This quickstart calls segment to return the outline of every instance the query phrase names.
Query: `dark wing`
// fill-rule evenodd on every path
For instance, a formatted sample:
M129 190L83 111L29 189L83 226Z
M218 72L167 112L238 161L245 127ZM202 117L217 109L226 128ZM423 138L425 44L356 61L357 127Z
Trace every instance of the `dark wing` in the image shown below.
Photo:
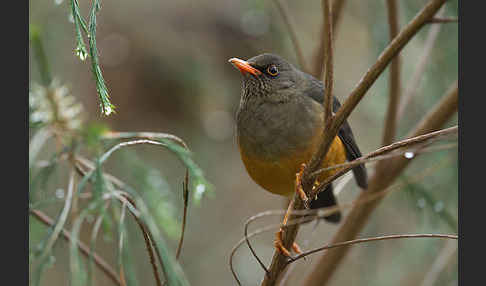
M358 158L362 156L360 150L355 141L354 136L350 127L347 121L344 121L338 133L338 135L345 147L347 160L351 161ZM323 91L324 87L321 81L319 81L310 75L303 73L305 77L310 80L307 81L308 85L304 93L312 98L318 102L322 104L324 99L324 95ZM360 164L352 170L358 185L359 186L364 189L367 189L367 173L364 164ZM337 98L333 95L333 104L332 109L335 114L341 106Z

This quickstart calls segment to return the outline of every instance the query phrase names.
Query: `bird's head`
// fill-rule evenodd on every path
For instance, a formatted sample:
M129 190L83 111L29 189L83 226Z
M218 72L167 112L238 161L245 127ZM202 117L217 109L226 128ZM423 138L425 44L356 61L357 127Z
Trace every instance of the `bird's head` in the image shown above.
M246 61L236 58L232 58L228 61L239 69L243 77L243 97L286 97L292 94L292 89L295 88L301 78L301 72L299 71L292 65L282 58L273 54L266 53L251 58Z

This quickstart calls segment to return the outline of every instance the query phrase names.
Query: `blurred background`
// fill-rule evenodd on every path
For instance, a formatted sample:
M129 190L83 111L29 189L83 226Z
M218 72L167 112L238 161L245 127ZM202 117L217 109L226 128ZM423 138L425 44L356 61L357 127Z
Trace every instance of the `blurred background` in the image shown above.
M245 220L260 211L285 208L286 200L264 191L249 178L241 161L236 144L234 119L240 98L241 79L239 72L226 61L233 56L244 59L266 52L278 54L298 66L289 33L273 1L253 0L103 1L97 20L97 43L101 67L116 113L106 117L100 114L98 96L88 60L82 63L74 53L75 35L68 0L29 1L30 24L38 26L52 75L69 88L71 94L83 105L85 124L103 125L114 131L144 131L172 133L186 142L213 189L196 204L190 202L181 265L191 285L236 285L228 265L230 251L243 236ZM406 233L457 233L458 198L457 151L457 147L418 156L397 181L406 183L384 199L359 237ZM433 285L457 285L457 242L424 239L388 241L355 245L332 278L332 285L420 285L438 257L444 260L444 268ZM153 201L151 207L170 247L175 251L179 237L182 208L182 182L185 169L171 152L151 146L136 146L114 154L103 169L125 180ZM369 1L346 1L335 35L334 65L335 93L342 103L389 41L385 0ZM458 32L456 23L426 25L401 53L403 93L422 55L430 28L440 25L440 30L415 96L403 114L397 139L401 139L440 98L458 75ZM388 96L388 70L383 73L348 119L363 155L380 147ZM322 16L320 1L286 1L308 64L312 63L320 39ZM142 237L133 222L128 222L129 241L135 276L140 285L154 285L153 278ZM69 253L67 243L61 242L54 247L55 261L42 277L41 285L66 285L69 278ZM264 273L244 245L235 254L234 265L243 285L257 285ZM316 228L313 223L303 227L297 238L302 248L309 249L323 245L331 238L338 226L321 223ZM253 238L254 247L266 263L270 263L273 250L274 231ZM398 1L400 25L404 26L427 1L423 0ZM96 249L109 262L116 266L116 238L100 235ZM66 187L67 171L60 170L43 188L45 198ZM297 285L318 254L294 265L286 285ZM340 203L350 203L360 191L352 178L337 196ZM45 236L46 228L30 219L30 245L35 245ZM39 64L31 48L29 69L30 83L41 83ZM457 17L457 1L447 1L444 16ZM279 222L281 217L263 217L251 229ZM55 217L62 206L62 199L45 207L46 212ZM95 285L111 285L97 269L94 278ZM87 15L91 5L90 1L80 1L81 12ZM48 145L41 156L48 157L51 149ZM458 124L456 115L447 126ZM430 171L425 178L419 178L426 170ZM80 238L90 238L88 232Z

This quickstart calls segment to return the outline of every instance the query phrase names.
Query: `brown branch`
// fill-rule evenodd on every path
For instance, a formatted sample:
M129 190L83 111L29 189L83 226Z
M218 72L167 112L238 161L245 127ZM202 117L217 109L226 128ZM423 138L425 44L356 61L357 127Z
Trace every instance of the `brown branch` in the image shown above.
M310 216L305 216L289 220L286 225L287 227L292 225L305 223L322 218L326 217L339 211L354 207L359 204L365 204L371 201L379 198L397 189L402 188L407 184L412 182L416 183L437 171L439 167L434 166L427 168L422 172L414 177L406 183L404 182L400 182L381 191L367 197L366 199L356 200L350 203L343 203L338 206L320 208L317 214ZM233 266L233 259L234 255L240 246L252 237L267 231L274 230L282 227L282 224L271 224L256 230L244 236L232 249L229 260L229 265L233 276L238 284L241 285ZM268 216L280 216L286 213L286 210L270 210L261 212L253 216L247 221L248 225L257 219ZM300 215L306 215L315 212L314 210L303 209L305 210L294 210L293 213ZM445 164L440 164L441 168Z
M314 62L314 66L312 69L312 75L320 80L323 76L326 62L325 56L326 57L327 35L325 31L324 22L321 31L321 37L319 42L319 46L316 52L313 62ZM346 1L344 0L334 0L332 3L332 29L334 41L335 41L337 27L342 14L343 8Z
M407 137L413 137L437 130L448 121L457 110L458 98L457 80L448 90L446 95L440 101L422 120L416 127ZM335 243L350 240L357 236L368 220L371 214L381 201L382 197L380 199L374 200L367 204L354 206L350 211L338 231L333 238L331 243ZM329 280L349 249L348 247L345 247L326 252L317 262L304 284L305 286L318 285L325 285ZM411 160L402 157L398 157L390 162L386 173L376 173L370 180L367 192L362 192L357 199L365 199L377 192L386 189L403 170L407 167Z
M96 265L102 270L102 272L106 274L109 279L113 281L113 283L118 285L122 285L120 279L119 281L118 275L104 259L96 253L91 251L89 247L80 241L78 240L77 244L80 251L84 255L88 258L91 256ZM41 222L47 226L52 227L55 223L51 218L41 211L34 209L29 209L29 213ZM72 241L71 240L71 234L66 229L62 229L61 233L63 238L68 242Z
M396 124L398 104L399 104L401 87L400 80L400 56L398 53L391 62L390 67L389 101L386 116L384 129L382 141L382 145L390 145L394 140L396 132L397 124ZM386 0L387 5L389 29L389 34L390 40L394 39L399 32L398 5L397 0ZM381 163L387 163L385 161Z
M323 191L329 184L349 171L358 165L365 163L368 159L380 156L388 153L397 149L413 146L419 144L426 142L430 144L432 140L437 140L438 138L458 132L458 126L456 126L429 133L400 141L394 143L383 147L376 150L366 155L347 163L333 166L328 168L320 169L311 174L311 176L315 176L324 171L330 169L339 168L343 168L331 176L327 177L323 182L310 193L310 197L314 196L321 191Z
M433 24L434 23L456 23L458 22L458 18L444 18L434 17L427 21L427 23Z
M427 20L431 18L444 3L446 0L430 0L426 5L402 30L392 41L379 56L376 63L368 70L340 108L336 114L329 128L327 128L318 149L304 170L302 180L302 186L305 192L309 194L315 180L308 176L317 169L320 165L340 127L363 97L368 90L394 57L410 40L423 26ZM271 265L269 269L269 274L265 276L262 285L275 285L280 274L285 270L287 257L276 251L273 256ZM284 228L283 245L288 250L293 243L298 232L299 225ZM296 192L293 198L293 210L300 210L305 208L305 204ZM290 212L290 219L296 216Z
M300 44L297 36L297 32L295 30L295 26L290 16L290 14L287 7L282 1L283 0L275 0L272 2L274 2L278 9L287 28L291 38L292 43L293 43L297 58L300 66L302 70L306 72L308 71L303 51Z
M409 41L419 30L425 24L426 20L433 16L446 0L431 0L407 25L392 41L385 49L378 58L377 62L368 70L337 112L329 129L327 129L326 133L317 152L304 171L303 185L305 190L309 189L313 182L309 182L308 178L308 174L316 169L321 163L340 127L361 100L365 94L394 57Z
M326 245L322 247L307 251L293 258L289 263L291 263L315 253L325 250L333 248L346 246L373 241L377 241L394 239L413 238L435 238L458 239L458 235L436 234L403 234L399 235L391 235L366 238L357 239L348 241L331 244Z
M331 16L332 14L332 8L329 0L322 0L324 24L324 29L326 37L326 61L325 84L325 91L323 104L324 108L324 126L331 123L332 114L332 110L331 108L332 104L333 84L333 45L332 22Z

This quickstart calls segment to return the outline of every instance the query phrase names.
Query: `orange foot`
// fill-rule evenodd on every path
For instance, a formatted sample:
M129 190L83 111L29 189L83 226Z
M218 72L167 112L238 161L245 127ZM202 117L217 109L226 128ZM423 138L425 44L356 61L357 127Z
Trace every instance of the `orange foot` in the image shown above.
M306 166L304 162L303 164L302 162L300 170L297 174L296 172L295 189L295 190L299 195L302 200L306 203L308 202L308 198L304 191L302 187L302 178L304 170Z
M285 256L291 259L292 259L292 257L290 251L283 245L282 236L283 231L281 228L276 234L276 238L274 242L274 244L277 250L278 251ZM303 252L301 250L297 243L294 242L292 246L292 250L293 249L295 253L300 254Z

